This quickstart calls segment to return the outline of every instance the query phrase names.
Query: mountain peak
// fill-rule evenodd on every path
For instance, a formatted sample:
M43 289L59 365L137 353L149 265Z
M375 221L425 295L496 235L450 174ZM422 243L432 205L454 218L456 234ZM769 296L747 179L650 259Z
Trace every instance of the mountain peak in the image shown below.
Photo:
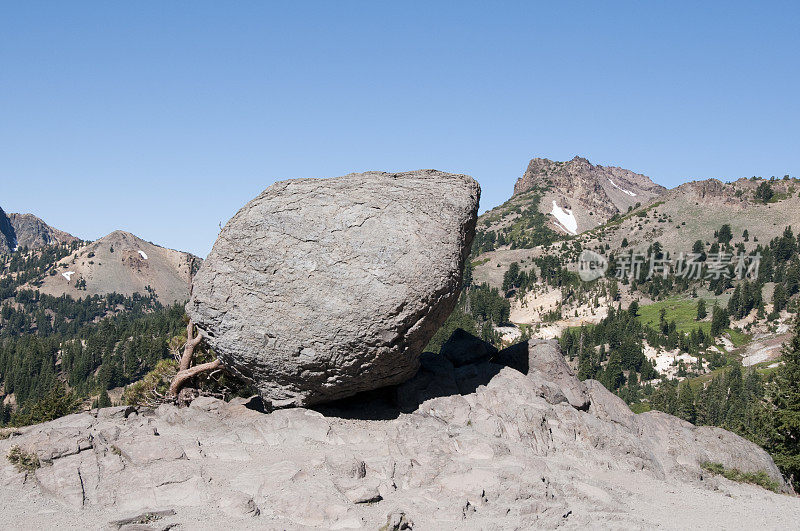
M542 192L542 199L539 204L544 214L553 214L553 225L560 231L572 234L581 232L605 222L615 214L626 211L638 202L644 203L667 190L654 183L649 177L621 168L611 166L607 167L592 164L588 159L577 155L567 162L554 161L544 158L535 158L530 161L524 175L517 180L514 189L514 196L535 190ZM565 227L556 214L561 213L560 208L574 217L569 227ZM553 204L554 213L549 210Z
M188 300L190 279L200 259L190 254L165 248L146 241L129 232L117 230L78 249L70 255L60 260L50 276L45 277L38 289L43 293L55 296L66 294L76 299L88 295L101 295L114 292L129 296L135 293L154 292L162 303L167 304Z
M52 227L39 218L32 214L6 213L0 207L0 253L12 252L18 247L27 247L31 249L36 249L44 246L75 242L80 240L70 234Z
M14 228L18 246L34 249L50 245L69 243L80 241L79 239L68 233L55 228L49 225L35 215L27 213L23 214L12 213L8 216Z

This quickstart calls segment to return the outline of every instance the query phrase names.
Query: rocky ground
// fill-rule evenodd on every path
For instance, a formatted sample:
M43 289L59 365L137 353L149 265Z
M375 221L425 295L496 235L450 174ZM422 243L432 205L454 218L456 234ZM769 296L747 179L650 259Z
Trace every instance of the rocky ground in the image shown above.
M6 459L0 468L1 516L5 526L20 528L64 527L146 529L235 527L278 529L319 528L459 529L584 528L792 528L800 518L800 502L796 497L730 481L704 472L699 465L707 460L749 472L764 471L788 491L770 457L757 446L717 427L697 427L657 411L636 415L597 382L575 380L554 343L535 340L493 355L476 341L474 346L443 357L423 356L421 371L411 380L394 389L374 392L315 410L299 408L260 413L258 400L226 402L200 397L187 408L164 405L155 410L119 407L74 415L23 430L0 443L4 455L14 446L38 457L41 467L21 473Z

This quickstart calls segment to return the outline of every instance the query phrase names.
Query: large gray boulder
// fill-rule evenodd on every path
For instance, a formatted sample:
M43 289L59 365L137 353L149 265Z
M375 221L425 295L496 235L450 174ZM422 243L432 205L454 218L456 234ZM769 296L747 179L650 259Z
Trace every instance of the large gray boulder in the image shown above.
M370 172L329 179L298 179L276 183L240 210L226 225L194 280L192 297L186 309L225 366L256 384L262 396L276 407L310 405L349 396L359 392L404 382L418 371L418 355L455 306L461 284L463 267L473 239L480 193L479 184L470 177L431 170L397 173Z

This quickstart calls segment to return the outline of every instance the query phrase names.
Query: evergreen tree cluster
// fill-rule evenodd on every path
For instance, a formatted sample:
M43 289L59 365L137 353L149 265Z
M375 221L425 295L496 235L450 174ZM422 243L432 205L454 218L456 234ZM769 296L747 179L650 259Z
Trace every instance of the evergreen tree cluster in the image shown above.
M15 411L7 404L0 407L0 424L41 422L71 412L87 397L99 394L98 404L109 405L107 390L133 382L155 366L158 361L168 356L168 340L182 331L184 313L180 305L162 307L152 290L128 297L118 294L88 296L77 300L67 296L54 297L23 286L54 270L55 263L73 250L74 244L47 247L34 251L22 250L0 257L0 330L0 399L13 394L17 405Z
M636 318L636 308L625 310L611 307L607 316L598 325L564 330L560 340L561 346L565 355L571 360L577 359L579 380L590 378L600 380L610 391L618 391L627 381L635 386L640 382L658 378L658 374L644 353L644 327Z
M743 243L750 240L748 230L743 231L742 240L733 245L733 233L730 225L726 224L714 233L714 241L709 245L698 239L693 246L692 252L699 255L700 269L700 279L679 276L672 273L665 275L654 275L648 279L649 267L642 267L637 277L632 280L623 277L623 282L657 300L673 295L684 293L692 287L704 285L717 296L738 285L742 285L729 312L732 317L739 319L755 308L763 313L765 304L761 294L765 283L774 282L778 311L785 309L792 296L800 292L800 234L795 236L790 226L786 227L781 235L774 238L766 245L759 244L747 253ZM737 281L737 259L740 253L746 256L749 262L759 255L758 277ZM723 274L718 276L709 274L709 255L724 253L734 258ZM663 257L660 242L654 242L648 250L647 256ZM609 270L614 272L618 263L612 252L609 256ZM746 271L738 271L742 276Z
M159 305L155 310L139 308L132 311L124 311L93 322L84 323L77 331L63 334L54 331L48 335L25 333L0 339L0 382L3 395L14 394L22 413L49 397L50 390L69 387L69 395L80 398L133 382L155 366L158 360L169 356L168 339L182 332L183 324L183 309L179 304L165 308Z
M754 309L760 309L763 314L764 304L762 297L762 287L760 283L744 280L738 283L730 299L727 307L727 311L730 316L736 319L741 319L748 315Z
M0 301L13 297L17 288L29 282L34 283L46 274L55 274L55 264L78 248L79 243L75 242L71 244L65 244L54 246L48 246L32 251L25 246L10 254L0 254Z
M502 291L506 294L512 291L516 291L522 295L529 289L535 286L537 282L537 277L534 269L527 271L521 269L518 262L512 262L503 277Z

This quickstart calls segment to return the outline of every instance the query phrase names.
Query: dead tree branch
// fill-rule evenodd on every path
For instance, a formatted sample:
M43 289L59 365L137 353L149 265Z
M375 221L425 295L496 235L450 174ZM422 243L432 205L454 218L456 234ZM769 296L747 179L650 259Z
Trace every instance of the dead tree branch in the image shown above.
M195 349L202 343L203 337L199 331L195 332L194 322L190 319L187 325L187 340L180 360L179 369L171 382L169 392L172 397L177 397L181 390L189 380L200 374L221 368L221 362L216 360L198 365L191 366L194 359Z

